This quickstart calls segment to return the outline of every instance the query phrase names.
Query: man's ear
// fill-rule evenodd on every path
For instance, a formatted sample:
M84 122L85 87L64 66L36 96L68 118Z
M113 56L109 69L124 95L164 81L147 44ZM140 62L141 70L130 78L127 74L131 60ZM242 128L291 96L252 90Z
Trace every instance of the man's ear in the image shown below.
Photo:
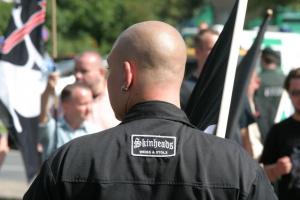
M126 61L123 64L124 75L123 82L123 86L128 89L129 89L133 82L134 72L134 67L133 63Z

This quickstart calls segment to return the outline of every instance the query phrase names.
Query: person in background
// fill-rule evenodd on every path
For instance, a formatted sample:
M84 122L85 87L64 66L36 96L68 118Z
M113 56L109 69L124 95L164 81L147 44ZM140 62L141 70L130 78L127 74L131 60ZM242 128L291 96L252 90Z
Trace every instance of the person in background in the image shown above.
M92 91L93 95L92 111L89 117L89 121L97 125L100 131L116 126L119 122L114 115L113 111L110 104L107 89L107 69L103 66L103 61L99 53L92 51L87 51L75 58L75 68L74 75L76 79L76 82L80 82L85 84L89 86Z
M262 50L261 57L261 68L259 74L260 80L261 80L259 89L256 92L255 97L256 101L256 105L260 108L260 112L261 114L260 118L265 118L261 119L260 128L261 126L262 140L264 141L268 132L273 124L275 119L279 103L282 93L283 89L283 85L285 77L281 68L281 58L279 52L274 50L269 47Z
M148 199L173 199L221 199L226 200L245 199L250 200L257 199L271 200L276 199L273 189L262 168L239 146L233 142L205 134L190 123L186 115L180 108L180 89L184 74L187 55L185 42L179 32L173 27L163 22L155 21L146 21L132 25L121 34L116 41L108 57L110 72L108 83L109 98L116 116L122 123L115 127L99 133L78 138L63 146L58 152L45 162L39 174L24 196L24 200L47 199L121 199L125 200Z
M38 128L39 143L42 147L42 159L45 160L57 149L64 144L77 137L96 132L97 131L97 127L87 121L89 115L91 111L91 106L93 98L92 93L89 87L81 83L76 83L65 86L61 93L60 98L62 110L62 116L55 120L50 114L50 109L49 105L50 97L54 97L55 91L55 87L57 83L58 75L57 73L54 73L49 76L47 86L41 97L41 112L39 118L39 130Z
M183 110L185 109L192 92L194 88L203 69L203 67L208 56L219 36L219 33L212 29L209 28L205 29L201 29L195 37L194 39L195 53L197 64L196 68L186 77L182 84L181 89L180 95L181 107Z
M275 182L278 181L278 190L279 200L300 200L300 133L299 135L300 128L300 68L297 68L290 71L284 83L284 87L287 91L289 95L295 111L292 116L274 125L267 136L262 155L261 161L264 165L264 168L271 182Z

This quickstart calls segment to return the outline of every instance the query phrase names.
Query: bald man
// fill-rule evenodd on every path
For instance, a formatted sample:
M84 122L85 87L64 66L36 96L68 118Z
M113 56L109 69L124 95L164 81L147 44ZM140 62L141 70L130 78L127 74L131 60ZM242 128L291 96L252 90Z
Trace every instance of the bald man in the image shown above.
M102 58L100 54L94 51L86 51L75 58L75 65L74 76L77 83L82 83L88 86L91 90L93 95L93 99L90 113L87 120L96 126L98 131L101 131L115 126L121 123L116 118L112 109L109 99L107 88L107 69L104 67ZM49 79L51 78L55 78L55 82L58 82L59 78L59 73L55 72L49 75ZM42 107L41 110L45 110L50 108ZM49 99L50 95L44 97L44 99ZM58 83L54 86L57 87ZM49 92L45 94L50 94Z
M107 89L107 69L103 65L103 61L99 53L92 51L87 51L75 58L75 68L74 75L76 79L76 82L81 82L89 86L93 94L92 111L89 117L89 121L96 125L97 125L99 131L101 131L110 128L119 124L119 121L115 118L114 113L111 107L109 100Z
M237 145L211 135L204 134L193 126L180 108L179 93L184 73L184 67L186 59L186 49L184 41L176 29L166 23L155 21L146 21L134 25L125 30L119 37L113 47L108 58L110 73L108 84L109 97L116 117L123 122L114 128L104 131L105 134L95 134L87 137L83 137L69 143L62 148L44 164L40 173L25 195L23 199L121 199L125 200L150 199L202 199L220 199L224 200L245 199L276 199L272 188L260 166L254 161Z

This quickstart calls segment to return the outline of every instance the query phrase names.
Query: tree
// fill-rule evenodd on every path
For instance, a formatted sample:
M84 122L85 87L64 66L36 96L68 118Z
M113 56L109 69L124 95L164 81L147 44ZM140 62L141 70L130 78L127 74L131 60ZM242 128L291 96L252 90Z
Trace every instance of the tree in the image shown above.
M60 57L77 54L87 49L91 49L99 51L103 54L107 54L111 48L113 42L122 30L134 23L145 20L162 20L176 26L180 24L198 13L201 6L213 0L152 0L148 1L134 0L90 0L86 1L78 0L57 0L57 19L58 41L58 53ZM257 0L249 1L248 14L248 18L255 16L260 16L262 11L267 7L274 6L278 4L290 5L291 4L295 7L300 5L299 0L267 0L263 1ZM0 0L0 35L2 35L6 28L10 17L12 4L5 3ZM48 0L46 26L51 32L51 11L50 0ZM51 53L51 36L47 48ZM260 10L257 5L259 5Z
M113 42L122 30L134 23L145 20L157 20L159 19L175 25L180 21L192 16L193 12L189 12L197 7L195 5L199 5L201 1L192 0L187 2L183 0L168 0L164 1L158 0L145 1L135 0L91 0L87 1L75 0L60 0L57 2L58 8L57 12L58 30L58 50L60 55L64 54L66 55L80 52L86 49L97 49L102 52L107 53L111 47ZM49 6L48 17L50 20L51 10ZM48 20L48 26L49 28L52 21Z
M8 25L9 20L11 15L11 10L13 5L10 3L5 3L1 1L0 2L0 20L1 18L0 23L0 36L4 34L4 32L6 29Z

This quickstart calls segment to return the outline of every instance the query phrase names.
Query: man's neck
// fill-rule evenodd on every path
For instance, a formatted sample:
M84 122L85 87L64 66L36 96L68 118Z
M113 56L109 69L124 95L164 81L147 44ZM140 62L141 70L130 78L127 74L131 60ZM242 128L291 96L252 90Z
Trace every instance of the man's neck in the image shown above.
M177 93L167 92L164 90L160 90L162 91L156 91L155 95L154 93L141 95L133 99L131 97L129 100L128 105L127 112L129 108L138 103L148 101L160 101L167 102L173 104L179 108L180 108L180 104L179 95ZM175 97L177 97L178 95L178 98Z

